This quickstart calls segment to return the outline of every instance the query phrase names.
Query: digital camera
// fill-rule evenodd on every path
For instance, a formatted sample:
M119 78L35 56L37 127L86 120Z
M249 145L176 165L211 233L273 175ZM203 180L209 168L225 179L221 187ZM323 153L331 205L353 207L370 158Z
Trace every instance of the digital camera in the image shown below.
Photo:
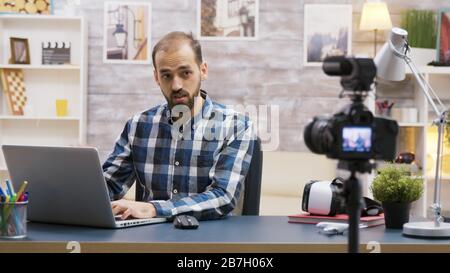
M330 117L317 116L305 127L304 134L304 139L307 146L312 152L319 154L324 154L330 158L344 160L367 160L372 159L389 160L393 160L395 156L396 146L396 140L398 132L398 125L396 121L390 119L375 117L373 115L364 104L363 101L373 82L376 74L376 68L372 59L358 58L333 57L324 59L323 69L327 75L342 75L341 84L345 91L350 91L351 104L343 108L342 110Z

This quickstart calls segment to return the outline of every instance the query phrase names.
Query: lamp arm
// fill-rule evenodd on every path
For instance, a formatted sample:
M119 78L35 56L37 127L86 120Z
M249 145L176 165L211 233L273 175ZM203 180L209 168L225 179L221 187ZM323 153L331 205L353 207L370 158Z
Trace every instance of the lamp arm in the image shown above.
M427 85L428 89L432 95L434 99L435 100L437 101L440 107L441 111L442 112L446 110L445 106L442 102L441 100L436 93L429 83L423 76L424 75L420 74L419 75L422 79L425 84ZM413 62L412 65L415 65ZM417 71L417 68L416 69Z
M432 106L436 114L439 116L446 111L445 106L439 98L434 90L428 82L422 75L412 60L408 55L410 48L406 41L402 49L405 52L400 52L389 39L389 45L395 56L399 57L404 60L412 72L412 73L416 79L420 86L422 91L425 95L428 101ZM440 108L439 109L434 100L438 102Z
M420 78L420 82L422 89L426 96L429 102L432 106L438 116L440 116L446 109L444 105L434 90L428 82L418 70L414 63L413 63L409 57L406 57L405 60L407 64L410 68L417 80L419 81L418 77ZM435 103L437 102L438 104Z
M444 129L448 112L443 104L429 84L420 73L415 65L409 57L404 53L403 58L408 66L411 70L414 76L419 84L422 91L438 116L438 119L434 121L438 128L437 155L435 173L434 193L434 197L433 201L432 208L434 212L434 222L436 227L439 227L444 220L441 214L440 196L441 188L441 175L442 163L443 145ZM436 104L434 100L436 100L439 104L439 108Z

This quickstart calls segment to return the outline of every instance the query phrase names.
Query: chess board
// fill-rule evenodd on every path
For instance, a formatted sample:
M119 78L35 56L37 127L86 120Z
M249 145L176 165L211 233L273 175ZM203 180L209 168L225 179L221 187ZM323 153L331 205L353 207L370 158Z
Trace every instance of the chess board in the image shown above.
M24 80L23 70L19 69L1 69L0 72L2 81L3 91L4 91L8 101L8 105L12 114L15 115L24 115L24 107L27 101L26 90Z

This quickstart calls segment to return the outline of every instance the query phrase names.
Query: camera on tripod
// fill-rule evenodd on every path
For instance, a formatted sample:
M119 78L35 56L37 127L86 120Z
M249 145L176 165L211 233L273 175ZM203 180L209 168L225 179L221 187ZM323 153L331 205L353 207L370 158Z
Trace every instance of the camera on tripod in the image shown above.
M363 103L369 92L376 76L376 67L372 59L366 58L327 57L323 63L323 69L326 74L332 76L341 76L341 83L343 90L340 97L348 96L352 100L351 104L345 107L331 117L317 116L306 127L304 131L304 139L307 146L312 152L319 154L324 154L330 158L344 160L358 160L365 161L370 159L389 160L393 160L395 156L396 146L396 139L398 132L398 125L396 121L384 118L374 117L370 110Z

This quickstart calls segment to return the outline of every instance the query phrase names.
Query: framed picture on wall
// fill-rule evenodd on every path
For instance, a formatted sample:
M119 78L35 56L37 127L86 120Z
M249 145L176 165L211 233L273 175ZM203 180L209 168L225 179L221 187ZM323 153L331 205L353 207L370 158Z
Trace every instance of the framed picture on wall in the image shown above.
M9 13L32 14L53 14L53 1L51 0L12 0L0 0L0 13ZM61 0L56 0L59 1Z
M104 2L104 36L103 59L104 63L122 63L145 64L151 64L151 58L150 46L151 40L151 3L137 2Z
M198 37L202 40L258 40L259 10L259 0L197 0L198 13L197 18Z
M340 4L306 4L304 7L304 34L303 57L305 66L321 66L323 59L327 56L339 56L351 54L352 20L352 5Z
M24 38L10 37L10 44L11 56L10 63L13 64L30 64L30 57L28 39Z
M437 57L438 62L450 65L450 8L443 8L438 10L438 24L437 47Z

